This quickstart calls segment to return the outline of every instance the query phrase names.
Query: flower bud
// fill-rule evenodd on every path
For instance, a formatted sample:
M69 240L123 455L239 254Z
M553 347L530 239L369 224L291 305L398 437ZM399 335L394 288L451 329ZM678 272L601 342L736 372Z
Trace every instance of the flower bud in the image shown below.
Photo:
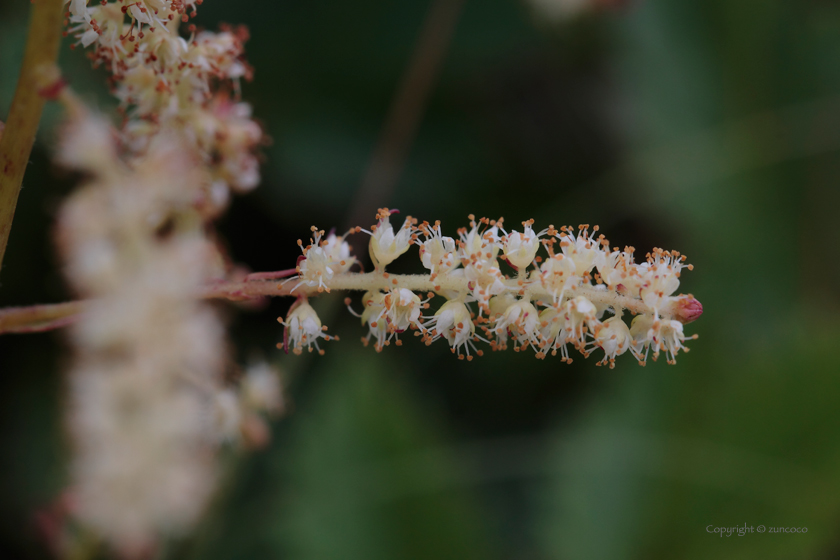
M687 324L699 318L703 311L703 306L692 294L677 296L672 302L673 318L682 323Z

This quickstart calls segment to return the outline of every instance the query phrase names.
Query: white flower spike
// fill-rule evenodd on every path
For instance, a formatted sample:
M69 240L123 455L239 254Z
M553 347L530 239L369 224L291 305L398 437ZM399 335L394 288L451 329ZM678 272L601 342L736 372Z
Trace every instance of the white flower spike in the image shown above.
M410 217L396 234L388 219L395 211L381 208L377 215L378 223L371 231L370 251L377 270L366 274L347 271L352 260L339 237L322 241L323 231L314 230L315 236L298 268L297 284L290 290L307 297L328 289L363 290L363 312L357 315L368 329L365 344L375 338L374 349L381 351L406 330L414 330L428 344L444 337L458 356L468 360L483 353L476 344L484 341L493 351L506 349L510 340L515 351L532 350L538 358L559 354L562 362L571 362L570 347L586 356L599 349L605 353L598 365L616 366L616 359L629 351L643 366L652 349L654 360L663 352L668 363L674 363L679 351L687 351L683 326L699 318L704 308L692 295L675 295L682 269L693 269L678 252L654 249L643 264L635 264L632 247L611 249L597 226L549 227L536 233L533 220L523 221L523 232L503 230L503 219L491 220L470 215L469 227L458 230L459 241L444 235L439 221L413 226L417 222ZM384 267L406 251L412 242L419 245L419 259L429 275L398 275L386 273ZM304 325L302 310L294 346L298 349L317 340L321 324L312 319ZM436 294L446 300L432 316L421 315ZM515 274L507 276L498 261L505 260ZM636 316L630 326L622 320L625 310ZM418 293L429 293L428 299L423 301Z

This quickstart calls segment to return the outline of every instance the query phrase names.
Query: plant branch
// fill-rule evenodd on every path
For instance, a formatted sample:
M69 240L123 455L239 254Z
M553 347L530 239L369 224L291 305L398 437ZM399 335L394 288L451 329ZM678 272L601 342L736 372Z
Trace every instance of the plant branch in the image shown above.
M38 305L25 307L13 307L0 310L0 334L11 333L28 333L41 332L65 326L73 322L84 309L87 304L83 299L59 304Z
M451 291L468 294L468 281L462 277L452 277L432 279L429 275L390 275L379 272L338 274L330 279L330 289L337 291L385 291L397 286L417 292L432 292ZM0 334L41 332L65 326L75 321L84 310L88 302L82 300L56 304L0 309ZM223 299L233 301L251 300L265 297L314 296L320 294L317 288L299 284L297 278L282 282L259 280L236 282L219 281L205 286L197 296L204 299ZM590 286L582 286L565 293L564 298L584 296L595 304L606 305L626 310L634 314L654 312L642 300L621 295L612 291L600 290ZM505 283L512 292L519 290L523 297L552 301L554 296L538 283L520 285L516 279L506 279ZM681 319L678 315L677 303L672 303L668 308L657 310L660 317Z
M9 115L0 139L0 270L8 241L15 210L24 174L34 142L45 99L52 93L44 89L48 83L44 79L54 71L61 38L63 0L34 0L22 66Z
M458 22L465 0L432 0L412 53L410 60L393 99L379 138L359 189L356 193L346 218L348 224L359 224L379 207L386 206L402 172L406 160Z

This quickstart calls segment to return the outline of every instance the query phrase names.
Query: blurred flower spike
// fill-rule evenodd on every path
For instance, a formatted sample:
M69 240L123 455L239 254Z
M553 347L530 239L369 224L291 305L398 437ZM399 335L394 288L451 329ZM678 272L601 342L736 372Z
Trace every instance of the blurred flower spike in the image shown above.
M253 75L242 48L249 35L244 27L199 32L190 24L181 36L181 24L193 17L203 0L69 1L66 16L77 45L90 48L90 59L107 70L124 117L119 127L82 104L51 67L49 84L40 93L63 104L66 115L56 146L56 162L83 173L82 185L65 201L58 215L56 238L65 274L75 292L90 303L69 331L73 351L67 385L67 428L72 447L69 474L72 516L121 558L149 558L158 554L163 539L183 536L194 527L214 493L220 472L217 456L220 446L262 447L269 441L267 416L283 411L279 373L263 362L235 377L223 322L211 305L195 295L209 281L226 277L225 258L214 238L211 221L225 209L231 193L248 191L259 183L257 149L264 140L262 129L251 117L251 107L238 99L239 81ZM290 337L297 350L325 338L318 318L304 300L290 319ZM345 273L348 269L332 262L350 251L335 238L322 245L321 274ZM91 546L69 540L61 556L90 557Z
M201 0L149 0L126 3L121 1L89 3L85 0L69 0L68 13L70 26L67 32L77 39L77 45L91 48L90 56L95 66L102 66L111 74L112 88L127 116L119 131L122 149L136 155L142 154L156 135L167 127L185 131L184 143L200 158L206 171L201 190L201 207L206 218L216 217L227 205L231 192L248 192L259 184L258 147L266 140L262 128L252 119L250 106L238 100L241 79L251 80L253 71L244 58L244 43L249 39L246 27L223 26L219 32L199 31L191 24L186 27L188 38L180 35L181 24L194 17Z

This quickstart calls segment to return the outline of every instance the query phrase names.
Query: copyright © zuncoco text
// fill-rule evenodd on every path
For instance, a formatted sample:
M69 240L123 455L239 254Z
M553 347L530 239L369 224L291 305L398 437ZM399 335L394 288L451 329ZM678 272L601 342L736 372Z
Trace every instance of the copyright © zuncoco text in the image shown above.
M716 534L721 537L742 536L747 534L784 533L792 534L797 533L801 534L809 532L807 527L778 527L761 525L755 526L749 526L745 524L743 526L725 527L718 527L712 524L706 527L706 532L712 534Z

